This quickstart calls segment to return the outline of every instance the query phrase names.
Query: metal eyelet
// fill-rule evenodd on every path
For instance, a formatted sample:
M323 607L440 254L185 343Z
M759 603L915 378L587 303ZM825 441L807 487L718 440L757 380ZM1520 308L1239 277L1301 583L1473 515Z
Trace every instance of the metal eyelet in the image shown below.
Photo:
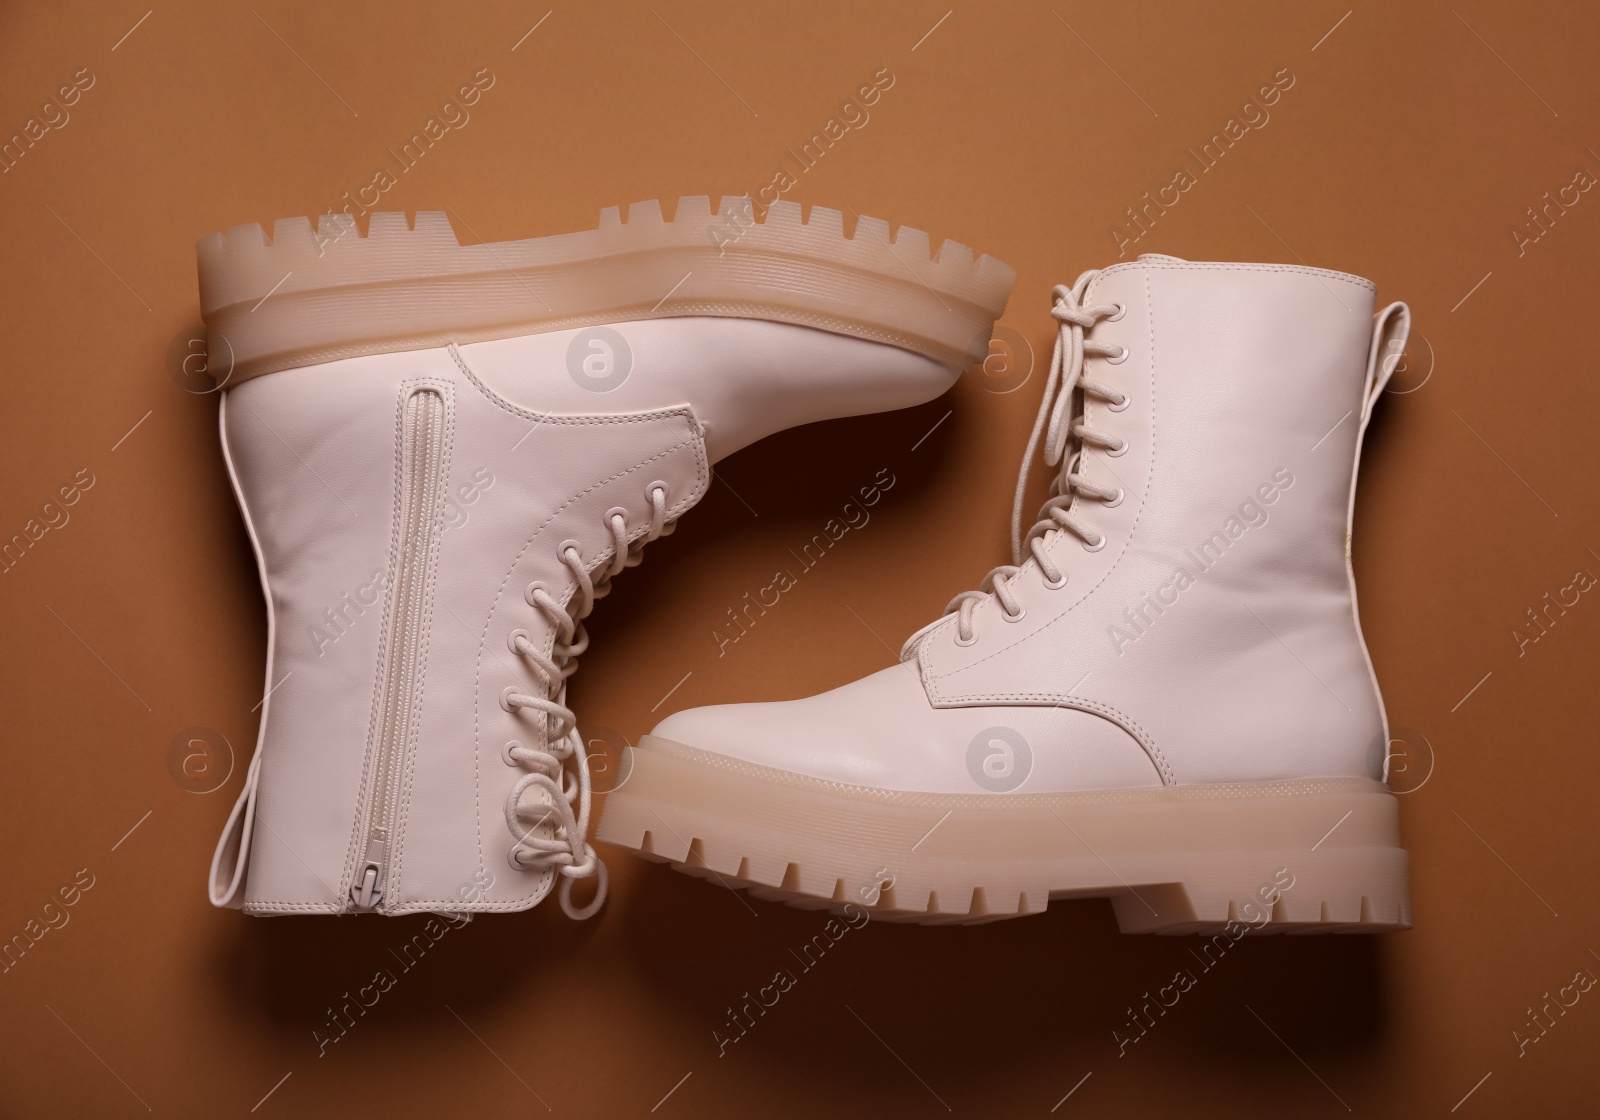
M518 649L517 640L519 637L527 640L531 643L531 637L525 629L517 628L510 632L507 638L507 643L508 647L513 654L520 655L521 651Z
M1113 305L1116 309L1114 314L1105 317L1103 321L1108 322L1116 322L1121 320L1124 316L1127 310L1126 305L1119 301L1115 301Z
M1123 439L1117 447L1105 449L1103 452L1106 456L1114 458L1124 456L1127 452L1130 445L1128 440Z
M1103 504L1105 508L1115 508L1121 505L1126 496L1124 488L1118 487L1114 498L1104 501Z
M517 740L508 740L502 749L502 755L503 759L507 765L515 767L520 766L518 760L513 756L511 752L516 749L520 749L523 745Z
M975 628L970 638L963 640L959 632L959 627L954 641L957 646L965 647L969 647L977 643L977 634Z
M614 506L605 513L602 519L603 523L609 527L612 521L613 517L621 516L626 526L629 510L619 506Z
M1063 571L1058 581L1052 581L1045 577L1041 574L1041 581L1043 586L1050 590L1058 590L1065 586L1068 580L1067 573Z
M541 591L548 591L542 581L532 581L526 587L524 593L525 601L531 606L538 607L538 602L536 596L536 592Z
M1131 403L1131 397L1127 394L1122 394L1120 402L1112 402L1105 404L1109 412L1119 413L1125 411Z
M1120 346L1118 354L1114 356L1108 356L1103 359L1108 365L1119 365L1126 361L1130 352L1127 346Z
M520 705L513 705L510 701L510 697L519 691L516 686L508 686L501 690L499 697L499 703L502 709L507 712L514 715L520 710Z
M1105 534L1099 534L1096 543L1082 542L1082 546L1085 551L1093 553L1100 551L1105 548L1108 538Z
M570 538L560 543L556 549L556 556L560 559L564 559L565 555L569 548L577 551L581 560L583 556L583 551L581 542Z
M1025 618L1027 613L1025 605L1016 613L1012 614L1005 610L1002 605L1001 610L1002 618L1009 623L1014 623L1019 622Z
M645 494L647 501L652 500L654 492L658 490L662 492L662 499L664 503L670 499L670 488L666 482L658 479L646 485L645 490Z

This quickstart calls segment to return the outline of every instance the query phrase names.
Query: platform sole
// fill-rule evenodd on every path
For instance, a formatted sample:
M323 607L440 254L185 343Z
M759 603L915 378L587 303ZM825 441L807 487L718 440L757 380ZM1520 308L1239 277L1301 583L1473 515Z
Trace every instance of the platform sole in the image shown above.
M360 355L465 343L607 323L677 316L723 316L783 321L896 345L958 369L986 357L993 321L1002 313L1015 275L1007 265L948 240L935 253L925 232L862 216L847 235L842 212L814 205L804 217L799 203L777 201L758 219L749 199L725 197L714 214L707 196L681 198L670 221L656 200L604 210L595 230L509 242L462 245L444 213L373 213L364 234L347 214L281 219L268 237L258 224L208 236L197 245L202 308L216 368L230 367L229 385L266 373Z
M607 797L596 838L751 894L806 908L837 910L854 901L878 919L922 923L977 923L1041 912L1051 899L1108 897L1122 931L1172 934L1374 932L1411 928L1407 856L1399 844L1397 800L1378 782L1355 777L1050 794L924 794L848 786L761 767L647 735L634 750L627 781Z

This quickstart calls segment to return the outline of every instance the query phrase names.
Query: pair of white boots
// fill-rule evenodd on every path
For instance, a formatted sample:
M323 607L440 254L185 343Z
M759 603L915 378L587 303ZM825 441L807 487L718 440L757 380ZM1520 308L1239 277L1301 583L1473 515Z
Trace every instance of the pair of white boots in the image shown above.
M587 643L583 620L614 578L705 494L713 462L780 428L930 401L984 354L1015 274L994 259L865 217L847 238L838 212L779 202L756 224L747 200L682 199L669 223L654 202L605 212L596 232L460 247L442 215L374 215L365 237L343 216L237 228L199 243L200 284L213 364L229 369L220 422L226 459L255 549L269 612L268 676L258 749L211 868L211 900L256 914L522 911L559 886L562 908L583 917L604 900L605 871L590 843L590 772L565 683ZM1410 926L1406 860L1386 776L1386 720L1356 613L1348 540L1362 432L1409 330L1404 304L1374 314L1374 285L1343 273L1279 265L1196 263L1147 254L1053 290L1058 340L1016 495L1012 557L905 644L900 665L807 700L690 709L670 716L634 748L626 782L608 796L597 838L758 894L821 909L863 901L892 921L973 922L1042 911L1052 897L1109 896L1124 931L1383 930ZM1056 476L1036 523L1023 519L1029 465L1040 450ZM581 908L571 888L591 875L599 882Z

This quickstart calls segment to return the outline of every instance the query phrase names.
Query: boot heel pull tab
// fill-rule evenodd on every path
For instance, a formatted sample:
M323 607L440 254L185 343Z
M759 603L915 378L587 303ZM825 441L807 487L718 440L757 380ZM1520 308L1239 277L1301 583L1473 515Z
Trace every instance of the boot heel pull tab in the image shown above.
M1410 309L1404 302L1394 302L1376 314L1369 355L1360 428L1365 429L1375 404L1401 360L1408 340L1410 328Z
M208 891L211 903L218 908L243 909L242 888L247 867L253 829L261 754L258 748L251 762L244 785L220 837L211 862Z

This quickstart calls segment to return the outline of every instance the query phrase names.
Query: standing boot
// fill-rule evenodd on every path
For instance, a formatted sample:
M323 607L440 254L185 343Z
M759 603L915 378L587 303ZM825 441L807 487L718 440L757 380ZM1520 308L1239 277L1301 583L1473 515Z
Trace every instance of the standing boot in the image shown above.
M590 777L565 685L587 643L583 620L617 575L705 494L713 461L789 425L918 404L940 395L986 346L1014 273L950 241L932 258L927 234L863 217L847 239L839 212L778 202L756 223L748 200L728 199L715 217L704 197L682 199L670 223L655 202L603 212L599 230L520 242L460 246L442 214L374 214L364 237L345 216L279 221L269 242L257 225L206 238L197 249L211 365L230 369L220 412L224 455L257 557L270 621L259 747L211 867L211 901L255 914L526 910L560 881L563 908L587 915L604 898L604 872L587 840ZM598 875L595 896L581 912L568 896L574 880Z
M1109 896L1123 931L1384 930L1410 926L1406 852L1398 844L1396 799L1384 787L1388 738L1381 699L1359 625L1348 545L1361 435L1410 329L1407 307L1393 303L1373 320L1375 286L1355 276L1304 267L1187 261L1151 255L1084 276L1053 293L1059 335L1042 406L1023 463L1012 521L1013 558L906 643L899 665L807 700L698 708L671 715L635 750L630 780L607 798L598 838L807 907L872 904L883 917L920 922L976 922L1042 911L1051 898ZM1057 474L1035 525L1022 531L1028 468L1039 447Z

